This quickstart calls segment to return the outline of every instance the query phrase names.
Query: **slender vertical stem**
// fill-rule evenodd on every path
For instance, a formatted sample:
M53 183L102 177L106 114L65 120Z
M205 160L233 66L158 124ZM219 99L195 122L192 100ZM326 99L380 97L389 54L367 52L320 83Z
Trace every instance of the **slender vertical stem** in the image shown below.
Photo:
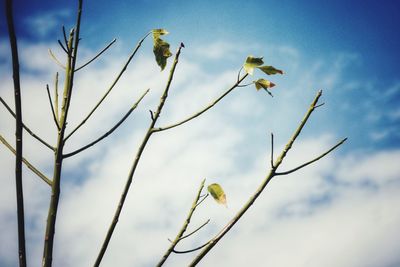
M170 72L166 87L162 95L156 112L155 112L148 129L138 150L134 158L124 189L122 193L116 210L112 221L110 225L104 241L94 264L95 267L99 266L106 251L114 231L117 224L128 193L133 180L133 177L143 152L151 136L154 132L154 128L157 121L159 117L166 100L168 96L168 93L178 61L182 47L182 43L177 52L172 66Z
M57 71L55 77L54 91L55 103L54 102L55 115L57 122L58 126L59 124L59 112L58 95L58 77L59 75Z
M11 48L13 72L14 92L16 120L16 129L15 133L16 137L16 148L15 171L16 192L17 204L18 235L18 246L19 266L26 266L25 230L24 209L23 189L22 180L22 160L23 138L22 133L23 128L22 124L21 95L19 69L19 63L17 42L14 25L12 4L12 0L6 0L5 4L10 44Z
M82 0L79 0L77 17L76 28L70 32L68 44L68 50L69 52L66 67L66 74L61 113L60 121L59 123L60 127L55 155L54 171L53 176L52 191L49 208L45 235L44 248L42 263L42 267L48 267L52 266L53 251L56 219L57 215L60 192L61 174L63 159L64 138L67 121L68 112L70 104L72 91L73 87L74 73L77 57L78 46L80 38L79 37L80 24L82 9Z

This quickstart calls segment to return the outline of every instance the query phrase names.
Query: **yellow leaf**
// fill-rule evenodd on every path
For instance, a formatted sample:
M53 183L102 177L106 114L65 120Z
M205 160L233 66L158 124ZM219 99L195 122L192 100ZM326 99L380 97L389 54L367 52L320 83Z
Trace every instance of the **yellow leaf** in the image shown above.
M222 188L219 184L215 183L209 185L207 189L212 196L217 202L217 203L222 204L226 206L227 206L226 194L224 192Z

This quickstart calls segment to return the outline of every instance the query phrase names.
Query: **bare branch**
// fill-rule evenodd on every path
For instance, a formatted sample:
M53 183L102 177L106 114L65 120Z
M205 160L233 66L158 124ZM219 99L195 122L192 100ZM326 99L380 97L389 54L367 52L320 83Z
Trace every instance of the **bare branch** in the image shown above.
M126 181L124 189L122 193L113 218L104 241L102 245L101 249L96 259L94 266L97 267L99 266L106 251L111 238L118 221L127 195L131 186L135 172L143 152L153 132L153 128L157 121L167 98L169 89L170 88L182 48L182 43L175 56L170 72L166 86L160 100L157 110L154 114L154 120L152 120L147 131L139 148L137 152Z
M53 119L55 123L58 130L60 130L59 122L58 121L56 117L55 111L52 100L50 93L49 87L50 86L46 85L46 89L48 96L49 101L51 110L52 111Z
M149 89L147 89L144 93L139 99L129 110L117 124L115 125L108 131L103 135L94 141L83 147L70 153L64 155L63 157L66 158L70 157L83 151L99 142L115 131L129 116L132 112L132 111L136 109L136 108L140 102L149 91Z
M282 172L276 172L275 174L276 176L281 175L286 175L292 173L309 165L317 161L325 156L331 152L344 143L347 139L348 138L344 138L334 146L328 150L324 153L317 157L299 166L288 171Z
M137 52L143 42L151 32L149 32L139 41L136 47L129 57L127 61L118 75L109 88L103 96L89 113L82 121L82 122L75 127L73 131L66 136L65 141L67 140L82 126L91 116L104 100L112 90L119 80L127 68L129 64Z
M44 145L53 151L55 151L55 149L54 147L50 145L38 136L31 131L23 122L22 124L23 128L33 137L43 144ZM0 97L0 101L14 118L16 118L16 115L4 100Z
M280 165L300 133L312 113L315 109L318 101L323 91L319 91L310 106L303 119L281 153L277 160L275 162L274 167L272 167L266 176L264 180L255 192L237 213L232 219L231 221L227 223L221 231L212 239L209 242L204 248L193 260L188 266L196 266L201 260L224 236L240 219L253 204L271 180L276 174L276 170ZM343 143L342 141L339 145Z
M210 109L215 105L222 99L232 91L236 88L239 87L240 83L241 82L249 75L247 74L243 76L231 87L219 97L213 101L207 106L201 110L197 112L185 119L177 123L162 127L155 128L154 127L153 132L158 132L174 128L187 122L199 116L205 112Z
M110 43L97 54L90 60L86 63L76 69L75 72L76 72L85 67L95 60L100 56L109 48L116 42L116 39L113 39Z
M26 160L23 156L22 161L29 169L50 186L52 185L52 181L48 178L41 172L35 167L27 160ZM16 152L14 148L8 143L2 135L0 135L0 141L14 154L16 154Z

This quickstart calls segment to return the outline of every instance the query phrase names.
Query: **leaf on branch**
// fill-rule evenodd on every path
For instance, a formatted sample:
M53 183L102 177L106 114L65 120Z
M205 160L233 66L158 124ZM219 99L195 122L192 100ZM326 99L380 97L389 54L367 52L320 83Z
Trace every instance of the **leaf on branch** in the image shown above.
M154 40L155 39L159 39L161 35L166 35L170 33L167 30L163 29L153 29L152 31L153 35Z
M226 206L227 206L226 196L222 188L219 184L215 183L213 183L207 187L207 189L212 196L216 201L217 203L222 204Z
M275 84L270 81L264 79L260 79L256 81L254 81L256 89L259 90L262 88L265 89L271 88L275 86Z
M281 70L277 69L272 66L258 66L260 67L256 67L268 75L280 74L284 74L285 73Z
M167 63L167 58L171 56L172 56L172 54L169 49L170 47L169 43L166 42L160 38L161 35L165 35L169 32L163 29L154 29L153 32L153 39L154 43L153 50L156 60L157 63L163 71Z
M254 57L250 55L251 56L248 56L243 66L243 67L247 74L253 75L254 69L255 68L260 66L264 63L262 59L262 57L258 58Z

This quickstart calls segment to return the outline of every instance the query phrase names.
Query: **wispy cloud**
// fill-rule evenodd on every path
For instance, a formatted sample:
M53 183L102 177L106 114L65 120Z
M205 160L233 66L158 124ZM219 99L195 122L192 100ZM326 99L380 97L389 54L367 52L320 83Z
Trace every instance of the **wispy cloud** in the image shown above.
M344 90L335 95L335 85L342 84L343 65L352 64L355 55L341 54L332 65L324 59L306 60L295 47L277 46L255 49L254 54L262 54L264 50L270 51L268 59L274 64L280 62L288 73L283 77L270 77L278 81L274 99L250 87L235 91L209 113L185 126L155 135L144 154L137 173L131 193L104 261L104 266L152 266L168 245L167 238L174 235L182 221L200 181L204 178L209 182L221 182L228 194L229 209L222 208L209 200L193 220L194 227L210 217L213 221L195 240L182 245L190 248L212 236L242 205L264 177L269 160L267 132L273 131L276 135L278 151L296 126L317 88L327 88L325 102L335 101L335 97L346 95ZM271 182L267 190L238 225L204 261L204 265L239 266L342 266L346 267L383 266L396 263L400 260L395 250L400 244L400 238L395 234L400 223L400 214L395 204L400 200L400 184L399 169L393 162L400 160L400 152L396 149L372 151L363 155L359 151L333 154L314 166L287 177L280 177ZM151 92L130 120L109 140L73 159L66 161L54 259L56 266L87 266L92 264L110 220L144 127L149 121L148 109L155 106L165 82L167 73L160 74L150 53L145 52L128 69L121 82L87 125L72 138L67 150L72 150L92 140L113 125L144 89L151 87ZM239 62L238 68L222 66L219 72L212 72L203 61L186 60L184 51L160 125L176 121L201 108L235 82L238 69L248 51L238 51L218 41L208 56L211 60L234 55L231 62ZM49 61L47 57L38 56L34 58L22 54L22 64L31 70L23 75L25 120L36 131L53 143L55 130L49 111L44 85L52 82L52 76L44 71ZM125 59L118 50L103 64L95 65L85 72L78 72L71 110L70 125L76 125L97 101L111 83ZM13 156L2 146L0 156L1 181L0 192L0 264L11 265L16 263L15 210L12 179ZM39 265L49 189L25 169L28 228L29 253L31 265ZM283 168L290 168L312 158L335 142L336 134L325 134L333 128L326 121L321 107L313 118L308 128L325 128L318 131L306 130L290 155ZM52 153L41 148L27 136L25 156L50 174ZM2 107L0 132L13 140L13 121ZM0 85L0 93L12 104L11 78L7 77ZM26 43L25 47L29 54L41 55L47 44L33 45ZM188 261L191 256L173 256L168 265L177 266ZM362 83L354 80L354 88Z
M34 16L28 17L25 21L26 26L30 28L31 32L37 34L37 37L47 37L51 34L53 34L55 29L60 25L63 19L68 18L71 14L70 10L66 9L61 9L59 10L42 12Z

